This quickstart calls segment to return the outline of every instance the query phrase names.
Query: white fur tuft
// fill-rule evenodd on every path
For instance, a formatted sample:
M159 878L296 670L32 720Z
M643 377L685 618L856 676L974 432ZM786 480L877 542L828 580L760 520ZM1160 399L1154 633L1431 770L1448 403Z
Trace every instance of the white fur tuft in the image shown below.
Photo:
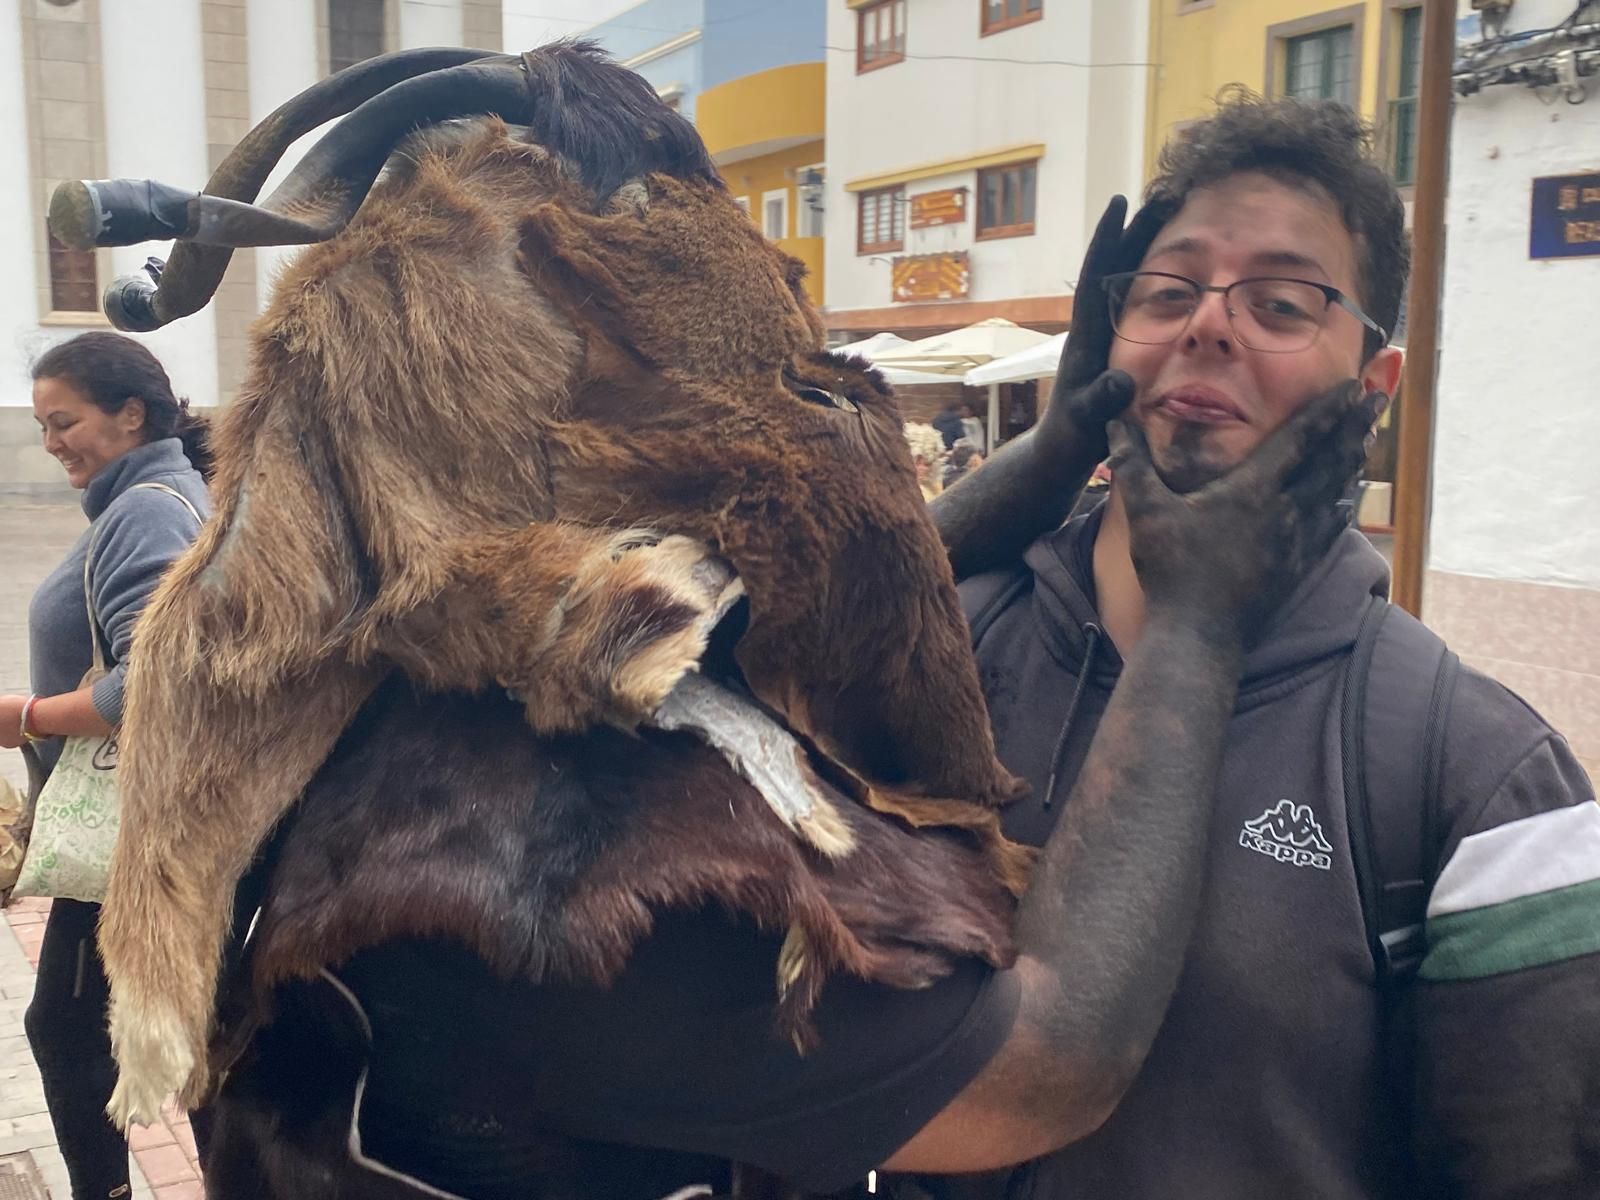
M126 1130L130 1125L149 1125L159 1121L164 1100L187 1084L195 1065L185 1026L174 1007L158 1002L144 1007L113 999L109 1033L120 1074L106 1111L118 1128Z

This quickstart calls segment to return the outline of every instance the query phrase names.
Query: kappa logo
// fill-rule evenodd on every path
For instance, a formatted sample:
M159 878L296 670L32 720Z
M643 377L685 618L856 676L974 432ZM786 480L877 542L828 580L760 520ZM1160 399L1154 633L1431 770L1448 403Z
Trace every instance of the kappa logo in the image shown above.
M1244 823L1238 842L1243 847L1295 866L1327 870L1331 868L1331 846L1317 822L1310 806L1293 804L1289 799L1281 799L1278 804L1255 819Z

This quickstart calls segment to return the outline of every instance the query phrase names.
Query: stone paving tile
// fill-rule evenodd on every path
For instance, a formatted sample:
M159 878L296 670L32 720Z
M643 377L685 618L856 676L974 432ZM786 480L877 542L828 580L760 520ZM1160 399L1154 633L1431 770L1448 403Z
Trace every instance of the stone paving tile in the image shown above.
M154 1147L134 1154L138 1165L147 1180L153 1188L175 1183L195 1181L198 1177L181 1146L175 1145Z

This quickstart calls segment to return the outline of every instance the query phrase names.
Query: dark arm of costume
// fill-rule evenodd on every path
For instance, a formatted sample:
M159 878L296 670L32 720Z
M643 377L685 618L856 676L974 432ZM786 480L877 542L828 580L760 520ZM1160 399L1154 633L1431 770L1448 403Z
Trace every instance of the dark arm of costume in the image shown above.
M1001 446L981 467L930 501L929 510L948 551L958 580L1015 561L1034 540L1064 523L1100 459L1091 452L1060 456L1053 461L1036 428Z

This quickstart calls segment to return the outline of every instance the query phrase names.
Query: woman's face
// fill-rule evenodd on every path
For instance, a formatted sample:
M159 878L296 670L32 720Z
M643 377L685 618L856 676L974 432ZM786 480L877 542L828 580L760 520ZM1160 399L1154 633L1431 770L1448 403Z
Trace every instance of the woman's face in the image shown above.
M144 407L142 400L131 399L115 414L107 414L71 383L59 378L41 378L33 382L32 399L35 418L42 430L44 449L62 464L72 487L82 489L108 464L143 443Z

